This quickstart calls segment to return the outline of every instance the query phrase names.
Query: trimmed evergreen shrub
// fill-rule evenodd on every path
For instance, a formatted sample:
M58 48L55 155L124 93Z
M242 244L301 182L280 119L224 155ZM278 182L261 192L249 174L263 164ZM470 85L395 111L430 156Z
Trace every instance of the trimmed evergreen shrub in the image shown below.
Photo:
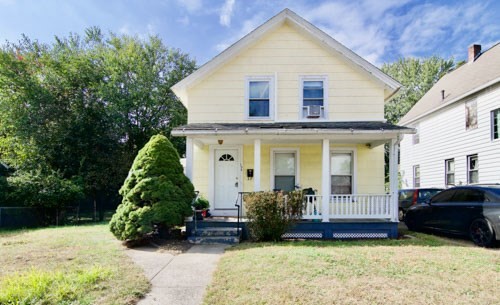
M194 195L194 187L184 174L178 153L168 139L162 135L155 135L150 140L139 152L135 159L127 177L119 192L123 198L110 222L110 230L118 239L126 241L139 241L154 231L154 225L169 227L183 224L184 217L191 215L192 211L190 205Z
M286 196L281 192L262 192L252 193L245 196L245 200L246 214L249 221L248 225L250 234L253 239L259 241L277 241L281 240L281 236L297 221L301 219L303 206L303 194L301 190L289 192Z

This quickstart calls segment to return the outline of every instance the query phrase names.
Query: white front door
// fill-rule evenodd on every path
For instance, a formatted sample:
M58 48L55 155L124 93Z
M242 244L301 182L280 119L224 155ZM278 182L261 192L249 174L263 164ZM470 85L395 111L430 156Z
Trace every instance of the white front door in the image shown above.
M234 210L236 209L235 205L237 196L241 186L240 175L240 170L239 149L215 149L214 158L215 169L214 174L214 215L232 215L232 213L217 212L217 210Z

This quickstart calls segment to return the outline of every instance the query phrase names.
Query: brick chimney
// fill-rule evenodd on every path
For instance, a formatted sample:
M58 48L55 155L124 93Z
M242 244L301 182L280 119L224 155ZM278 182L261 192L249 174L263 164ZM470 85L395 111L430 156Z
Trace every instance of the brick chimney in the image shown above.
M468 51L468 63L472 63L475 59L481 52L481 45L475 44L473 44L469 46Z

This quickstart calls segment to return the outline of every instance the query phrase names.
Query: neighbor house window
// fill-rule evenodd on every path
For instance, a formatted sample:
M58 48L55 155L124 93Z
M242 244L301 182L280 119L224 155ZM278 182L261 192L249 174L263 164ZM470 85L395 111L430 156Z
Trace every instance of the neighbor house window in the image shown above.
M412 139L412 143L414 144L418 144L420 142L420 138L419 134L420 132L420 128L418 125L413 128L417 131L415 132L417 133L413 134Z
M491 128L492 138L493 140L498 139L499 139L500 135L500 107L499 109L493 110L491 113Z
M468 182L469 184L474 183L478 183L478 156L476 153L475 155L471 155L467 156L467 176Z
M297 151L273 151L273 168L274 189L277 190L290 191L294 190L297 183Z
M273 100L273 79L270 77L252 77L247 79L247 96L246 100L247 108L247 114L248 118L272 118Z
M335 152L331 154L331 194L353 194L353 152Z
M325 118L325 113L327 92L326 85L327 87L326 77L319 77L305 76L301 78L301 98L302 114L302 118L314 119L315 118Z
M477 118L477 105L476 101L470 101L472 102L467 102L465 105L465 112L466 130L474 129L477 128L478 123Z
M413 185L416 189L416 187L420 187L420 169L419 165L415 165L413 168Z
M447 159L449 160L445 160L445 182L447 186L450 186L455 185L455 163L454 159Z

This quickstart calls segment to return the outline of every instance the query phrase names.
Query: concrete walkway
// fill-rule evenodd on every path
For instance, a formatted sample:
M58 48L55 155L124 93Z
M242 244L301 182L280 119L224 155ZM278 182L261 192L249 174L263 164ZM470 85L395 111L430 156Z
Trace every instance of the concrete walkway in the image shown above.
M207 286L210 282L217 264L227 245L194 245L187 252L175 256L168 253L157 252L157 248L148 248L127 249L126 252L137 265L141 266L152 285L151 291L137 304L142 305L196 305L201 304Z

